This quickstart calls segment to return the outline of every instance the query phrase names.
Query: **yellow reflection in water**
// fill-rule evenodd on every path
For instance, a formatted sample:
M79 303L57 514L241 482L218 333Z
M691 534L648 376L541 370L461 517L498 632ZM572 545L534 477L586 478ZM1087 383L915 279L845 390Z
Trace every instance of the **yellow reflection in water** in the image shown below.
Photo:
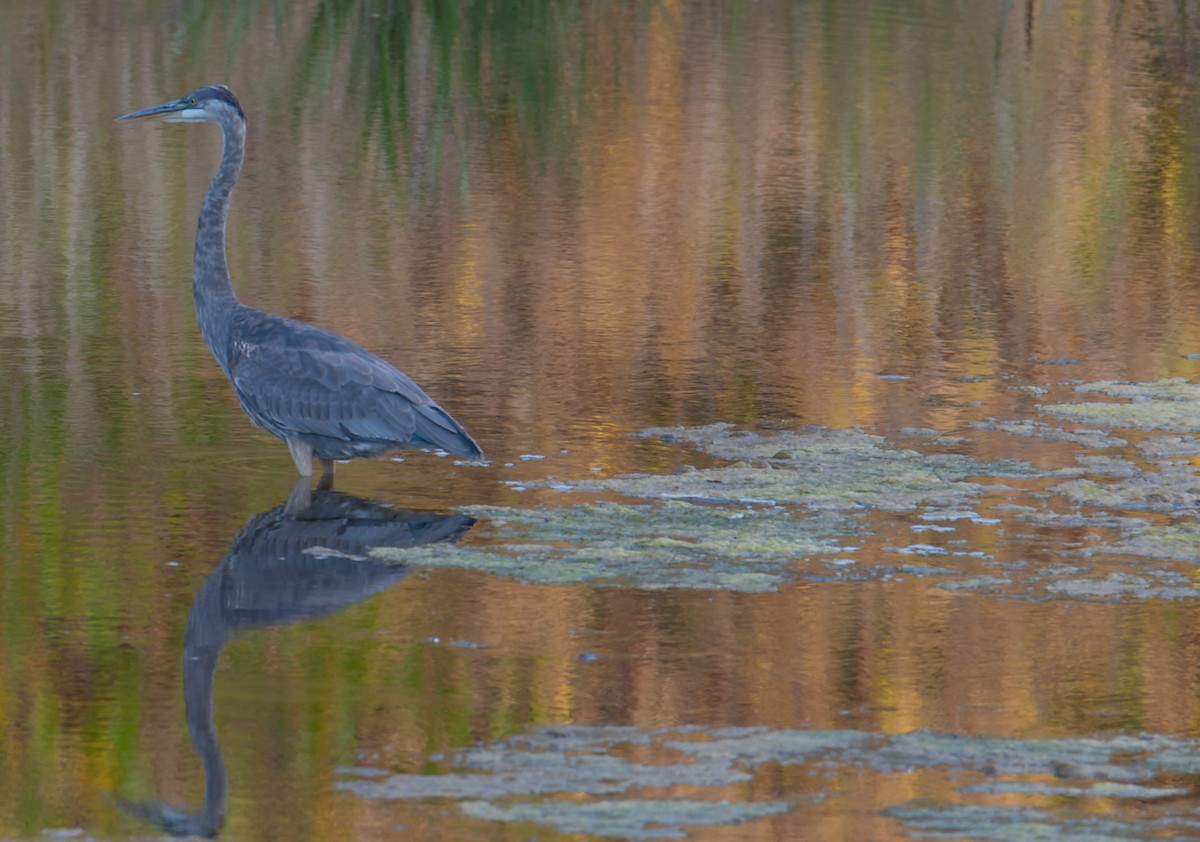
M192 594L249 514L278 503L292 465L276 442L250 428L196 333L188 283L195 212L218 155L217 134L192 126L132 130L112 117L214 80L231 83L250 112L251 149L230 222L234 283L246 301L341 331L400 364L478 434L496 465L480 471L424 456L345 469L358 492L438 509L515 498L506 480L676 468L696 457L629 437L650 424L761 420L961 433L975 421L1031 408L1010 385L1197 374L1183 354L1200 350L1197 99L1192 78L1194 26L1169 4L879 4L745 4L528 5L524 15L317 3L250 7L6 4L0 18L0 644L0 835L60 824L120 826L98 794L123 784L165 781L165 795L194 795L199 784L181 732L179 640ZM943 592L918 583L802 585L765 597L542 587L439 573L367 606L344 622L261 634L235 645L220 687L236 741L231 766L246 788L238 820L250 824L251 804L284 803L330 839L352 826L379 830L367 809L329 797L328 770L366 745L389 746L414 769L433 751L556 721L953 731L1029 735L1128 729L1196 733L1195 612L1189 605L1030 603ZM1057 561L1056 548L973 531L970 548L1042 565ZM923 792L920 775L883 780L882 806ZM908 539L907 523L884 522L879 541ZM296 830L278 817L248 831L265 836ZM970 445L987 457L1011 456L990 439ZM480 643L478 650L429 643L430 638Z

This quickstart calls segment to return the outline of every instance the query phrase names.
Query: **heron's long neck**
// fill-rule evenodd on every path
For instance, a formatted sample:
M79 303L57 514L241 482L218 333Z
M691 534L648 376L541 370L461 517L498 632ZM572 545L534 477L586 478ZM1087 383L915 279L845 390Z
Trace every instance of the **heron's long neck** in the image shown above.
M245 142L245 123L228 121L222 123L224 149L221 164L208 189L200 213L197 231L194 261L194 294L197 316L202 335L223 367L229 315L238 302L231 283L226 256L226 225L232 190L237 181L244 158Z
M183 678L186 719L193 745L202 762L206 783L204 809L200 820L207 836L222 828L225 818L228 789L226 771L218 742L214 714L214 695L215 673L222 649L228 638L228 630L221 619L222 575L210 576L196 597L188 617L183 650L184 664Z

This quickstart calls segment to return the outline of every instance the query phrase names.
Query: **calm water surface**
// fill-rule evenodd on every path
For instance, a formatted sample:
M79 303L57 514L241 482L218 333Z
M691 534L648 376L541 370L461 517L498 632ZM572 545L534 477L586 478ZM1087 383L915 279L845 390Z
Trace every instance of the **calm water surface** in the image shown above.
M981 435L969 425L986 418L1030 418L1040 398L1012 387L1078 380L1196 377L1200 347L1200 11L1190 4L1031 3L567 3L3 4L0 19L0 838L70 827L117 840L152 832L112 798L201 808L205 771L190 739L183 692L190 612L259 516L285 503L295 472L285 447L248 423L195 328L190 279L195 214L221 150L213 127L121 124L114 117L219 81L236 90L250 118L249 151L230 221L230 269L242 300L341 332L401 366L469 428L493 461L473 466L422 453L342 467L340 491L426 513L475 504L563 504L561 494L517 490L521 480L677 470L697 454L629 435L652 425L713 423L859 426L895 439L908 427L969 436L960 452L1069 465L1065 445ZM449 800L369 802L336 789L340 768L362 764L419 773L444 752L557 724L914 731L1029 738L1147 732L1200 736L1199 614L1192 601L1037 601L941 591L920 581L800 583L766 594L527 585L478 573L434 571L371 584L300 610L301 597L238 585L238 611L208 625L213 719L230 781L225 836L237 839L567 839L542 827L465 818ZM697 839L904 838L907 830L881 808L945 793L946 783L905 774L862 776L834 795L783 765L718 796L800 805L764 821L695 830ZM1009 558L1055 559L1057 535L1035 529L1002 542L982 527L968 541ZM876 544L912 540L907 520L879 516ZM481 523L461 540L487 540Z

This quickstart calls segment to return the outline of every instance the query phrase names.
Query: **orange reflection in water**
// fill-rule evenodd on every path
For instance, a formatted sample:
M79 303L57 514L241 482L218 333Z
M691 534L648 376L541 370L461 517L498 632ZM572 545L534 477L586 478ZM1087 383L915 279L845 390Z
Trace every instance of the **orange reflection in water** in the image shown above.
M751 4L530 5L510 19L482 11L310 4L252 9L9 5L0 16L0 520L0 835L79 825L114 835L132 831L100 795L126 786L189 802L201 786L183 728L179 647L190 599L250 514L278 504L292 477L283 448L247 424L196 332L188 282L195 212L219 151L215 133L196 127L118 127L112 117L211 81L229 82L250 112L251 147L230 226L234 281L245 300L343 332L401 365L470 427L495 461L482 469L422 455L344 469L355 493L420 507L559 502L552 494L518 493L501 481L677 469L698 456L628 435L653 424L775 421L961 434L979 419L1031 414L1039 399L1010 387L1107 378L1193 377L1200 338L1197 111L1193 22L1168 7L1084 3L859 7L763 2ZM402 818L333 794L331 769L388 745L396 766L417 770L432 753L553 723L731 726L1045 736L1144 730L1196 734L1195 610L1188 602L1097 603L1001 599L903 581L804 583L761 595L532 586L473 574L434 573L322 624L256 632L231 644L216 686L232 775L231 831L251 837L347 838L405 824L418 836L501 832L402 805ZM952 790L944 780L920 774L873 777L833 802L737 830L737 838L786 838L803 830L837 839L900 834L875 808ZM1057 562L1066 532L1004 537L979 528L967 540L1006 561ZM756 795L798 799L818 785L787 767L755 779ZM912 538L904 519L878 518L859 565ZM980 435L956 447L984 459L1012 456L1011 443ZM1055 465L1063 450L1033 442L1019 455Z

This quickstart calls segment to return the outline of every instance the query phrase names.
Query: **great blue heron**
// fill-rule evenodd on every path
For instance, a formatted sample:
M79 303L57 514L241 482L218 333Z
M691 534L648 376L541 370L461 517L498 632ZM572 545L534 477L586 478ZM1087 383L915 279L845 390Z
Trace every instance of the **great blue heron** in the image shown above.
M255 424L287 443L301 476L312 477L314 455L322 462L322 487L332 486L335 460L375 455L402 447L434 447L468 458L480 458L483 452L463 427L403 372L345 338L305 323L262 311L239 303L232 286L225 253L226 227L230 198L245 156L246 119L240 104L228 87L211 84L176 100L119 117L119 121L150 117L172 122L215 122L222 128L224 143L222 162L208 189L199 216L195 248L193 286L198 323L205 342L234 387L241 406Z

